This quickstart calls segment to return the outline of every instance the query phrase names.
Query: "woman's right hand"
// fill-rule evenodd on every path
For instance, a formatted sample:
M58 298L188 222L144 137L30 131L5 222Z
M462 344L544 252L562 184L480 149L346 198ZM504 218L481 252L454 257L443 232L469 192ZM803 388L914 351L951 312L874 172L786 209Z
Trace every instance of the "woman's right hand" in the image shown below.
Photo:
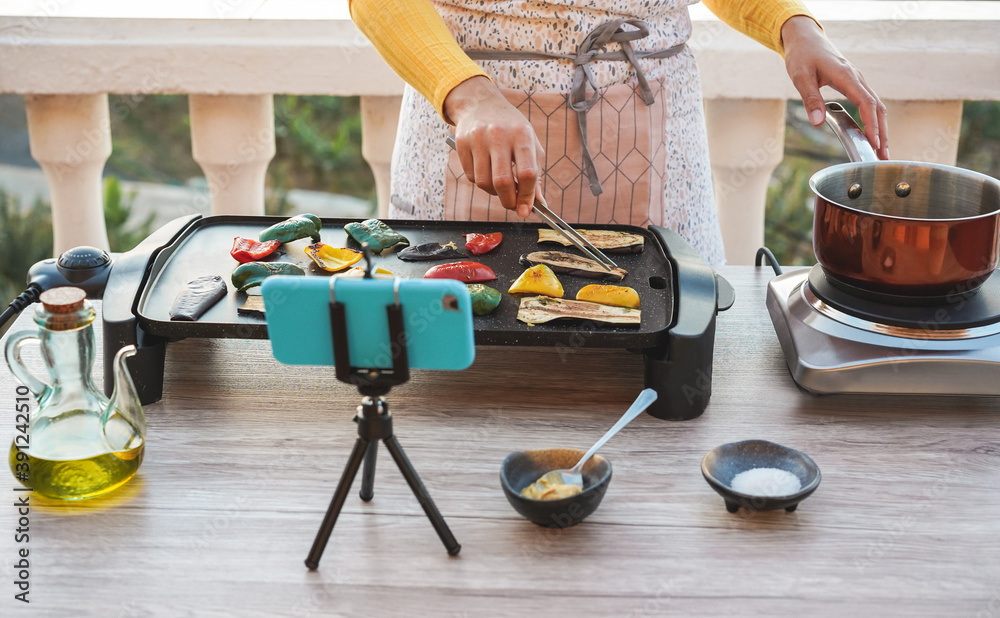
M533 129L523 114L511 105L488 78L477 76L464 81L453 89L444 100L445 116L454 123L456 130L456 150L467 178L481 189L498 196L504 208L516 211L519 216L526 217L530 214L535 196L541 199L541 167L544 160L544 151Z

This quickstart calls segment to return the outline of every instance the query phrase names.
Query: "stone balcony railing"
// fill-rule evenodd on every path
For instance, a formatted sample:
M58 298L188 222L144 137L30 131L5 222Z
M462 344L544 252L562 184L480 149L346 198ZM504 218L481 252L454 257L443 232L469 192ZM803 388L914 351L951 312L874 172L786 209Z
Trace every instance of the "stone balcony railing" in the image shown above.
M189 98L193 154L208 179L207 199L214 214L263 213L265 169L275 152L272 94L361 95L363 123L363 153L376 177L380 213L387 209L390 160L402 83L349 20L346 0L177 0L170 2L128 2L124 0L9 0L0 5L0 92L25 94L32 155L44 169L51 190L56 252L81 244L107 247L99 177L110 153L113 124L146 95L157 93L187 94ZM809 3L834 43L858 66L889 107L892 156L899 159L955 163L963 100L1000 100L1000 2L816 0ZM778 56L723 25L700 5L693 6L694 32L691 42L701 68L718 205L730 263L748 263L763 240L765 186L783 155L786 100L798 98ZM116 108L109 108L107 93L127 95Z

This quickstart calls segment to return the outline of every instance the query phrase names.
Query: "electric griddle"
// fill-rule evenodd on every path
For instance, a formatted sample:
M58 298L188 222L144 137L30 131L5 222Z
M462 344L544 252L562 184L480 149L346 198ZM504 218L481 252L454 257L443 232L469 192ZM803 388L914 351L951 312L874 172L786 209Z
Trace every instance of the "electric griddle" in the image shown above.
M622 284L635 288L640 295L642 314L641 325L626 326L565 319L531 326L516 320L519 299L505 291L525 269L518 257L533 251L554 249L576 254L576 248L537 243L539 224L528 223L385 220L388 225L408 238L410 244L453 242L464 251L464 233L503 232L503 244L488 254L466 258L491 266L498 278L488 284L504 293L496 312L473 320L477 345L561 346L629 349L644 353L645 383L659 392L659 399L649 412L659 418L686 419L701 415L709 400L716 313L729 308L734 300L733 288L707 265L678 234L664 228L615 225L578 225L577 229L612 229L643 235L646 248L639 254L614 254L615 261L629 272ZM237 313L248 293L235 291L228 278L237 264L228 253L235 236L256 238L259 232L285 218L262 216L211 216L191 215L167 223L132 250L114 258L103 293L103 330L107 377L113 350L132 343L139 351L129 364L143 404L161 399L166 345L185 338L267 339L265 317ZM178 292L192 279L206 275L222 275L229 287L228 295L195 322L169 320L168 312ZM421 277L430 266L447 261L404 262L389 250L374 257L373 265L401 277ZM306 276L330 276L314 266L302 250L311 241L304 239L283 245L278 260L297 263L306 270ZM356 219L323 219L322 242L333 246L359 249L343 230L343 225ZM562 274L566 298L572 298L582 286L599 281Z

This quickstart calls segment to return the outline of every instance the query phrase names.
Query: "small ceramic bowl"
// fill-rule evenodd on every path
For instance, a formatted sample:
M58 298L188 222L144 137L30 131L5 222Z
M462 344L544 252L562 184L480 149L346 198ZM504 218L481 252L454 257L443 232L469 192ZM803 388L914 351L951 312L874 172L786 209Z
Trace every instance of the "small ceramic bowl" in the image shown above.
M586 452L574 449L541 449L543 450L517 451L507 456L502 464L500 475L501 485L507 499L517 512L534 523L548 528L565 528L578 524L597 509L606 491L612 475L611 463L599 455L592 456L582 469L584 489L581 493L565 498L554 500L541 500L523 497L520 492L525 488L535 482L543 475L554 470L572 468Z
M792 513L799 503L815 491L821 481L821 473L816 463L807 455L797 450L764 440L747 440L722 445L710 451L704 456L701 466L702 474L711 487L724 498L727 510L734 513L741 507L759 511L782 509ZM782 496L754 496L734 491L731 486L734 476L755 468L775 468L788 471L797 476L802 488L794 494Z

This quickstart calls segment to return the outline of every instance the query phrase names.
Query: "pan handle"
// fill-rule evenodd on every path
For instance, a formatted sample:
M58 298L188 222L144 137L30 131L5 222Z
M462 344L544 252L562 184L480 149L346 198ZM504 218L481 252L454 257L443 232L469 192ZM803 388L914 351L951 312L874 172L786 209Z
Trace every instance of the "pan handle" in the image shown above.
M871 162L878 161L878 158L863 132L855 121L840 103L828 102L826 106L826 122L838 137L852 162Z

